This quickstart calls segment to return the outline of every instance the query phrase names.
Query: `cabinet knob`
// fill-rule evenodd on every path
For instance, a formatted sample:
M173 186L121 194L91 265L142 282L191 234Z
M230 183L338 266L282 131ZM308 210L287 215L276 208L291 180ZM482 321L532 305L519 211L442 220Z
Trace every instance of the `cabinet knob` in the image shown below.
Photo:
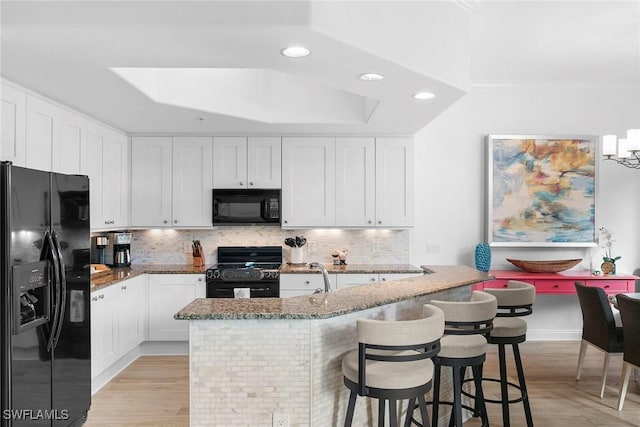
M554 288L559 288L559 284L558 286L557 284L552 287Z
M168 223L168 220L164 220L163 223L166 224Z
M286 220L284 220L284 223L286 224L289 222Z
M203 280L202 276L201 278L200 276L197 280L200 282L204 281Z
M306 280L308 281L305 281L305 284L310 284L310 281Z
M376 223L381 224L382 224L382 221L380 220Z
M94 297L96 296L92 297L92 301L97 301L98 299L98 297Z
M104 299L104 294L101 294L97 297L100 299Z
M122 290L126 290L127 288L126 284L125 286L124 284L121 288Z
M386 281L386 278L382 278L382 281Z
M372 221L370 220L368 220L368 224L372 224Z
M176 225L178 222L178 220L176 219L173 221Z
M249 185L252 186L254 185L253 182L249 182Z
M240 184L238 185L243 186L244 184L244 182L242 181L238 183Z
M376 280L376 279L372 277L371 280L373 282L377 281Z

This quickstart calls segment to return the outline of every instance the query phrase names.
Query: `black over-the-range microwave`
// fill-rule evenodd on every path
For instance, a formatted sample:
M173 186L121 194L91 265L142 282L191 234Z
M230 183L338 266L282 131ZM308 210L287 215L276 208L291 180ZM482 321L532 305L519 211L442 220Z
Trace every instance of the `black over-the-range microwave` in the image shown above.
M281 221L281 190L277 189L213 189L213 225L280 225Z

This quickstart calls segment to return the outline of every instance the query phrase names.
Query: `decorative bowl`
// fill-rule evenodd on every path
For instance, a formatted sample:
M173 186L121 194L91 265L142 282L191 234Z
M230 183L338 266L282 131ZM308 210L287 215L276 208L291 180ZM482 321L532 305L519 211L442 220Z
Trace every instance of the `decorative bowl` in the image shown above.
M554 273L564 271L575 266L583 260L581 259L551 260L543 261L532 261L511 259L507 258L506 260L517 267L528 272L535 273Z

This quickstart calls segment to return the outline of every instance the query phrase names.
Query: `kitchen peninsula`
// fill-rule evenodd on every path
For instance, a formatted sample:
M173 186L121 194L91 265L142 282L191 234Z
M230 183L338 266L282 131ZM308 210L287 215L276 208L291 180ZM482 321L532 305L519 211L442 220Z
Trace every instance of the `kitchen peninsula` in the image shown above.
M341 359L344 354L357 346L355 326L358 317L404 320L421 316L423 304L434 298L463 299L468 296L473 284L492 279L490 275L462 266L429 266L422 276L400 280L342 289L332 292L282 299L197 299L175 315L175 319L189 320L190 396L190 425L237 425L272 426L272 414L287 414L291 426L323 426L338 425L343 423L348 394L342 383ZM375 413L367 399L359 399L353 425L361 425Z

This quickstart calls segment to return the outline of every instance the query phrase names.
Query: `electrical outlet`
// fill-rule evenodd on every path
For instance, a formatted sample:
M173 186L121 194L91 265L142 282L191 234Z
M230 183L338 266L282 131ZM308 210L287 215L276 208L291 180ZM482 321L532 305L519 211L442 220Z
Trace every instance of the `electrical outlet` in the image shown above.
M273 427L289 427L289 416L288 414L278 413L273 413L273 418L272 423Z
M316 242L314 241L308 241L307 243L308 249L308 253L315 253L316 251Z

